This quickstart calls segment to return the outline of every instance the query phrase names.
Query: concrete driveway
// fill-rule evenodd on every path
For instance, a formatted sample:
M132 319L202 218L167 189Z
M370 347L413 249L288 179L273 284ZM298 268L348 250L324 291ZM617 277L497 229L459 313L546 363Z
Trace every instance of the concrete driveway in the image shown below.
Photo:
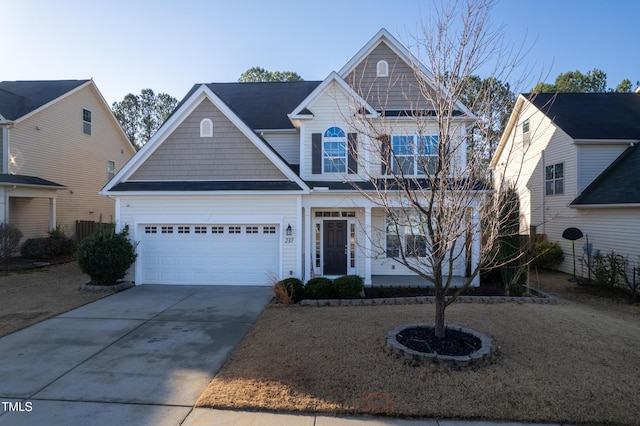
M181 286L163 286L146 285L135 287L34 325L0 339L0 425L68 425L72 424L103 425L178 425L189 415L196 400L255 321L273 295L269 287Z

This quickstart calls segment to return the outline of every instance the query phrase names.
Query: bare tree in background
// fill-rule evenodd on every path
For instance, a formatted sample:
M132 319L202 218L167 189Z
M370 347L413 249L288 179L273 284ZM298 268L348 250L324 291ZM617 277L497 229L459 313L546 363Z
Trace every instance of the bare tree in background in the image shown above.
M369 235L371 252L366 255L387 258L399 263L434 285L436 302L435 331L437 337L445 337L445 309L473 283L478 283L480 270L495 261L495 246L499 233L501 217L502 195L492 190L486 168L488 153L493 153L496 137L493 117L503 102L514 102L495 84L476 85L473 96L466 96L470 78L481 69L490 72L494 81L507 81L518 64L519 52L511 50L504 42L501 30L490 27L489 16L493 2L489 0L465 0L454 3L439 2L416 38L412 57L420 59L413 64L410 78L394 72L395 64L389 64L389 79L368 79L366 69L356 69L345 79L375 111L371 111L356 102L347 118L360 140L352 146L351 158L357 158L357 174L345 175L347 180L376 207L383 210L386 217L384 229L376 229ZM402 102L392 99L399 86L402 91ZM456 281L455 274L464 269L462 282ZM396 109L399 104L410 105L410 109ZM447 296L447 290L456 287L453 296ZM473 104L464 106L462 100Z

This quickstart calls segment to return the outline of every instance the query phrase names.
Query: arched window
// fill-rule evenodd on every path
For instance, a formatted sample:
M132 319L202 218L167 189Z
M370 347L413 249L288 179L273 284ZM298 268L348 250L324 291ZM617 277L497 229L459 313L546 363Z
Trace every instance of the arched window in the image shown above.
M389 71L388 67L388 63L384 60L380 60L377 64L377 77L388 77L388 73Z
M207 118L204 119L200 121L200 137L212 137L213 135L213 124L211 120Z
M328 173L345 173L347 166L347 139L346 134L340 127L331 127L324 132L323 137L323 172Z

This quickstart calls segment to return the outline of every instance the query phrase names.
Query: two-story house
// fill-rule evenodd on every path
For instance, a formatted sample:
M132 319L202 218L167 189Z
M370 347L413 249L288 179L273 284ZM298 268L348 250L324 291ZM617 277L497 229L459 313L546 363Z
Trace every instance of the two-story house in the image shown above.
M99 194L100 190L135 153L135 149L125 135L93 80L59 80L55 81L0 81L0 222L15 225L23 234L23 238L46 236L49 230L59 227L70 237L74 237L76 220L111 222L114 218L114 202Z
M586 244L588 239L592 255L598 251L603 254L612 251L628 257L631 262L637 262L640 254L640 169L640 93L559 93L555 94L520 94L491 164L495 170L496 186L510 182L515 184L520 197L521 217L521 231L528 234L530 226L536 226L537 233L546 235L548 240L560 243L566 257L559 269L573 273L572 251L576 253L577 274L586 276L587 270L582 260L586 258ZM571 227L580 229L584 237L574 243L562 237L564 231Z
M414 149L417 134L437 135L438 129L430 106L420 91L415 57L383 28L340 71L331 73L325 80L275 83L219 83L195 85L160 129L101 192L115 199L117 227L128 227L139 254L134 270L137 284L208 284L265 285L273 278L297 277L306 280L314 276L361 275L369 286L379 277L410 276L414 272L392 260L385 248L385 238L403 245L422 241L406 229L407 238L387 235L385 212L363 194L372 185L372 177L386 178L382 161L370 147L384 142L358 130L355 117L367 117L367 125L384 129L387 145L401 160L405 175L415 180L424 175L422 156L433 155L433 150ZM464 276L468 262L478 262L479 238L469 242L466 257L457 261L454 274ZM466 108L460 106L460 140L464 132ZM414 249L412 256L427 256L425 249ZM412 116L420 108L420 127ZM464 146L453 154L465 159ZM432 145L437 145L437 137L427 137Z

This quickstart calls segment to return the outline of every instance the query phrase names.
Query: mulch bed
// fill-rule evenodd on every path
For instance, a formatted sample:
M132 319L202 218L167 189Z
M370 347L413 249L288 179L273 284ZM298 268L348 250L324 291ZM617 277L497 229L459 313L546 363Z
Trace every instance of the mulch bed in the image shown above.
M23 271L40 268L46 266L67 263L75 259L71 256L60 256L45 260L26 259L21 257L16 257L8 259L5 261L0 263L0 272L8 272Z
M405 329L396 335L396 340L403 345L410 349L424 353L434 353L439 355L456 356L465 356L477 351L481 348L481 341L475 336L456 330L446 330L446 337L437 337L435 334L435 329L431 327L412 327Z
M434 287L392 287L365 287L364 291L366 298L383 298L410 297L435 296ZM508 294L505 288L496 286L486 285L477 287L470 287L461 295L466 296L507 296ZM451 297L457 289L453 288L447 291L446 295Z

